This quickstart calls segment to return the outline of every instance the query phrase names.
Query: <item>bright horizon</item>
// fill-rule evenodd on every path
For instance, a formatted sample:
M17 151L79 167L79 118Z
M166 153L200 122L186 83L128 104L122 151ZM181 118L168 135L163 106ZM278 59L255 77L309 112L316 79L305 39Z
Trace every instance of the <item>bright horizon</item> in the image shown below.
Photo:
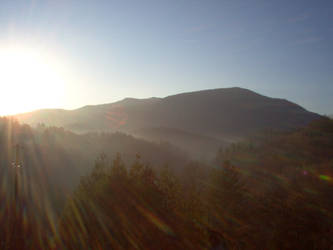
M300 105L308 110L322 114L333 114L333 70L332 66L333 36L332 15L333 3L329 1L314 2L308 1L279 2L273 1L254 1L250 3L239 1L212 1L208 2L192 1L144 1L140 2L102 1L97 4L90 1L60 1L55 3L46 1L3 1L0 12L0 88L2 95L0 99L0 116L9 115L47 108L75 109L82 106L114 102L127 97L139 98L162 97L179 93L218 88L237 87L246 88L266 96L287 99Z

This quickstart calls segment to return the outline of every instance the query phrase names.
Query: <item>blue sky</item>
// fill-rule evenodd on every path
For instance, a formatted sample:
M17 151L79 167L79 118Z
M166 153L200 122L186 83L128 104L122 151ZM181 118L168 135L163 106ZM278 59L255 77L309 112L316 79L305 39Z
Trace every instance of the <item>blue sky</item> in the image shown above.
M205 89L237 86L247 88L268 96L284 98L300 104L309 110L325 114L333 113L333 1L237 1L208 1L173 1L147 0L135 1L94 1L76 0L40 1L36 0L10 1L2 0L0 4L0 43L14 42L49 50L71 68L71 82L65 97L56 108L74 108L85 105L112 102L129 96L140 98L155 96L161 97L182 92Z

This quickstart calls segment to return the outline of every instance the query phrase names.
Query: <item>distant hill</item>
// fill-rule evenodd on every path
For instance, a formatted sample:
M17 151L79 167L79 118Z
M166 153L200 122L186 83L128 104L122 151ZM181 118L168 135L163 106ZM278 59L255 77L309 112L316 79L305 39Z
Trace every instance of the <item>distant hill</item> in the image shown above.
M291 129L304 126L313 120L320 118L318 114L310 112L298 105L287 100L267 97L243 88L223 88L178 94L162 98L137 99L129 98L114 103L90 106L86 106L75 110L43 110L17 115L18 121L34 125L41 123L48 125L59 126L77 132L107 131L111 132L120 131L132 134L145 135L150 138L165 140L166 134L177 131L178 137L181 132L183 138L191 136L193 140L203 141L194 135L213 138L220 141L224 142L241 138L250 134L267 129Z

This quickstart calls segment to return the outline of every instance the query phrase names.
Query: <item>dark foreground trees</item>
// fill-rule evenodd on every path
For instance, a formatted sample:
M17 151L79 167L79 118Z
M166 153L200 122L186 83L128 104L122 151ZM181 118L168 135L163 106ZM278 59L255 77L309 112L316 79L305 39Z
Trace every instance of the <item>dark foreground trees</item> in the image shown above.
M313 124L308 128L289 134L270 135L270 139L236 145L219 153L215 166L211 167L196 163L192 163L176 173L166 166L157 171L141 163L139 155L131 167L125 166L119 155L111 162L104 156L100 158L91 174L83 178L77 190L67 204L59 224L59 239L57 247L72 249L333 249L333 206L332 197L333 191L332 166L333 144L332 122L327 120L321 122L326 124Z
M144 165L137 159L128 171L124 165L119 155L110 164L104 156L98 160L91 175L83 178L77 191L67 205L61 219L59 227L61 242L59 247L70 249L162 249L198 249L206 247L205 237L193 222L184 217L183 210L183 203L177 193L180 191L177 185L175 177L167 170L158 178L150 166Z
M99 159L90 175L82 178L80 185L67 204L60 221L57 248L68 249L329 249L332 245L332 201L327 199L332 193L332 188L315 179L306 179L271 183L270 189L259 190L260 185L248 187L247 178L239 169L227 161L217 168L213 168L205 175L193 173L180 177L173 174L168 167L164 167L157 175L153 169L137 160L127 169L119 155L111 163L104 157ZM191 166L194 172L198 170Z
M298 131L262 136L220 151L216 158L216 162L210 166L199 163L184 164L179 168L172 164L161 166L157 164L147 165L139 154L130 165L127 155L122 159L119 154L110 159L103 154L97 161L90 174L83 177L74 192L68 199L64 208L56 198L60 196L65 200L63 193L49 187L46 172L47 156L53 155L52 160L67 150L44 143L42 148L29 129L12 124L10 130L4 125L2 131L15 131L15 135L21 135L26 142L25 155L27 160L30 152L35 152L35 161L26 161L27 166L42 166L34 172L26 172L21 182L20 202L13 200L13 180L8 167L1 167L0 212L0 249L7 249L332 249L333 243L333 124L331 120L323 120ZM6 146L0 153L1 165L12 160ZM8 133L0 133L1 146L9 142ZM69 178L64 174L58 176L59 181ZM16 217L15 210L19 203L19 217ZM79 165L83 161L72 161ZM32 171L27 167L22 171Z

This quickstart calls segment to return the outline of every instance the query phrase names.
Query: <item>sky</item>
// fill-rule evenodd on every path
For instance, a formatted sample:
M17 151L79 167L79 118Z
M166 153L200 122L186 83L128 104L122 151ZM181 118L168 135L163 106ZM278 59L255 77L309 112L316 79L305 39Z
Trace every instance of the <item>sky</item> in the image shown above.
M179 0L160 1L160 0L107 1L67 0L48 1L34 0L0 1L0 90L4 98L0 98L0 115L42 108L59 108L72 109L89 104L99 104L117 101L126 97L145 98L154 96L161 97L184 92L206 89L232 87L236 86L250 89L264 95L286 99L299 104L309 110L323 114L333 114L333 1L309 1L305 0L285 1L254 0L250 1L228 0L195 0L191 1ZM14 57L11 64L6 62Z

